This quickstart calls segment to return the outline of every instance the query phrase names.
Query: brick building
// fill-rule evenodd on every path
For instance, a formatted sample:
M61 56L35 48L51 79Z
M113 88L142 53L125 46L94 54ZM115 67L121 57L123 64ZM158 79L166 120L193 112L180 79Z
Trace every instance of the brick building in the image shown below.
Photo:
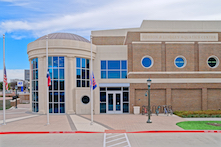
M129 87L129 100L130 112L133 113L133 106L137 106L148 105L148 100L144 93L147 91L147 85L146 81L149 77L152 81L151 90L151 105L172 105L173 110L201 110L214 109L216 110L221 108L221 65L219 65L221 57L221 21L152 21L144 20L140 28L96 31L92 31L93 41L97 48L97 52L102 55L95 61L98 68L96 69L98 82L102 87L107 81L113 85L117 86L120 83L128 83ZM127 79L111 80L102 78L100 70L100 60L127 60ZM106 111L108 111L108 106L106 106ZM106 103L108 105L108 99Z
M139 28L92 31L91 35L92 39L93 57L93 70L98 87L94 91L94 114L107 113L107 114L124 113L133 113L133 106L141 106L149 104L145 95L147 89L146 79L152 79L151 90L151 105L172 105L173 110L194 110L221 109L221 67L220 63L221 55L221 21L152 21L144 20ZM52 85L49 90L49 108L50 113L63 113L90 114L90 90L89 86L90 42L82 37L73 34L63 33L49 34L49 69L52 79ZM46 73L45 39L45 35L28 45L28 52L31 70L30 69L31 89L32 111L46 114L46 81L45 77Z

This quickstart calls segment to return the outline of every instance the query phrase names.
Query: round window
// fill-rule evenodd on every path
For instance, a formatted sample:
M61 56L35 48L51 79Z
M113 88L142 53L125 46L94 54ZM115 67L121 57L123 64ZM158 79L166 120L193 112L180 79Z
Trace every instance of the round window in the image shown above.
M209 67L214 68L216 68L218 66L219 62L218 58L214 56L210 56L212 57L209 57L207 62L209 66Z
M179 68L181 68L185 67L186 63L186 59L184 57L180 56L176 57L176 58L174 62L175 62L175 66Z
M83 96L82 99L82 103L87 104L90 102L90 98L87 96Z
M142 58L141 63L144 68L148 68L152 67L153 63L153 61L152 57L148 56L146 56Z

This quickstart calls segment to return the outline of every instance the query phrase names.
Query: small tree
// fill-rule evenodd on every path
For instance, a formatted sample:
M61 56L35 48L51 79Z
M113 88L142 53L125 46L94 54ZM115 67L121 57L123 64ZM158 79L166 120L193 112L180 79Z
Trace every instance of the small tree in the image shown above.
M15 85L17 85L17 81L12 81L14 82L10 82L10 86L13 91L15 89Z
M3 82L0 82L0 89L2 92L3 88Z

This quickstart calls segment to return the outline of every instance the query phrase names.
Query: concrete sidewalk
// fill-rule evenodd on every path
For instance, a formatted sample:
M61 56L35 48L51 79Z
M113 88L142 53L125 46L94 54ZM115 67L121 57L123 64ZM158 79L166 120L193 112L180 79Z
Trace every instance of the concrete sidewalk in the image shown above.
M29 112L29 104L18 104L18 109L14 109L6 110L6 125L2 125L3 111L0 111L0 132L5 131L3 132L10 131L86 131L103 132L106 130L124 130L128 132L140 131L151 130L184 130L175 124L182 121L187 121L187 119L178 117L174 115L172 116L167 116L163 114L156 116L155 115L151 116L152 123L150 124L146 123L148 117L145 115L123 114L117 114L119 115L114 114L110 115L104 114L94 115L94 122L91 126L90 115L70 115L62 114L58 115L54 114L50 114L50 124L46 126L47 120L47 115L41 115L34 113Z

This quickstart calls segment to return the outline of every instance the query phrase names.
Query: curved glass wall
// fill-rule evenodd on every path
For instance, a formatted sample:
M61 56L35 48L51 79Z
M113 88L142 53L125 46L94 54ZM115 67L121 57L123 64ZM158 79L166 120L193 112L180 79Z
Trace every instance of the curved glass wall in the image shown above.
M78 87L90 87L90 70L89 59L80 58L76 58L76 80L77 78L76 85Z
M65 113L65 68L64 57L48 57L48 67L50 75L51 81L51 85L49 88L49 113Z
M34 58L31 62L32 79L32 112L38 112L39 110L38 91L38 58Z

